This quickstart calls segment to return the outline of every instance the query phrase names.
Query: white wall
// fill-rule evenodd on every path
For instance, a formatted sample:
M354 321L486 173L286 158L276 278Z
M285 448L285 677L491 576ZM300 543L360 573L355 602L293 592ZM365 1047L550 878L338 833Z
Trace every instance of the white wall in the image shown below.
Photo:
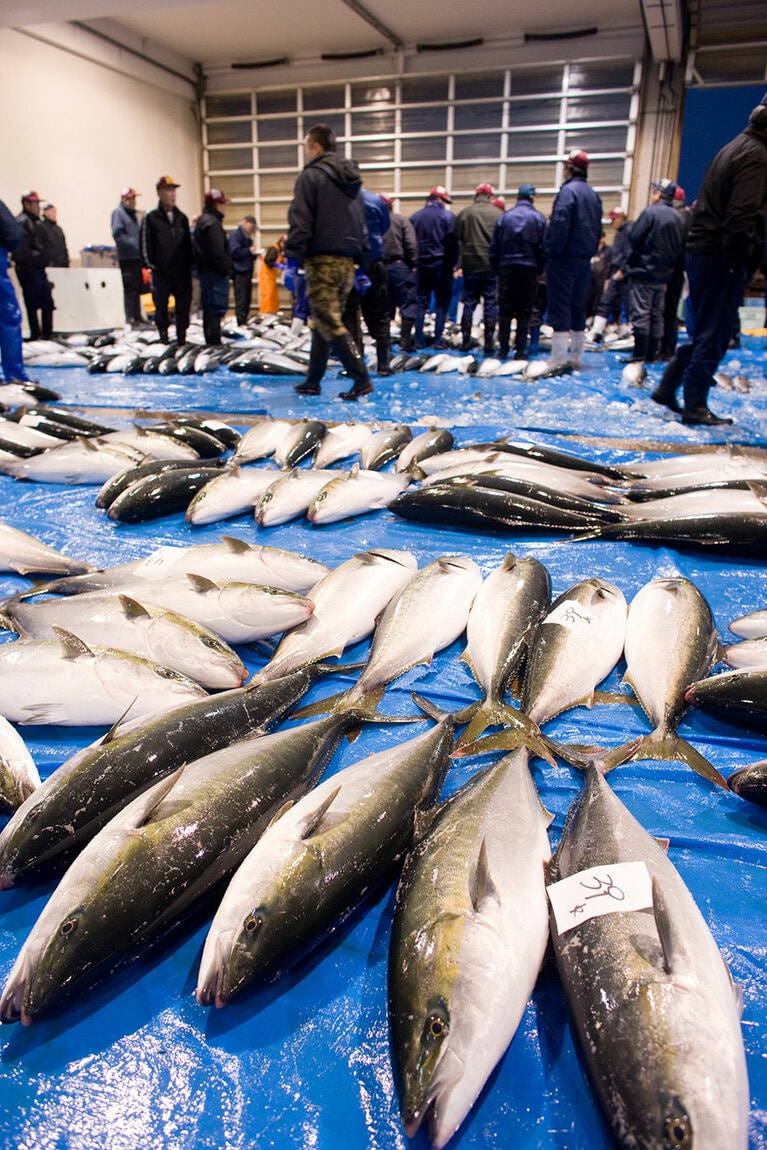
M123 186L132 185L144 194L137 201L140 211L156 206L155 184L160 175L169 174L179 183L178 204L190 217L200 210L201 185L199 139L193 87L157 70L156 79L125 74L142 71L129 57L116 61L106 45L89 44L90 55L102 55L103 63L21 32L0 29L0 72L6 93L0 195L15 214L21 210L20 193L32 187L58 207L58 220L66 235L71 257L78 258L80 249L90 244L112 244L109 220Z

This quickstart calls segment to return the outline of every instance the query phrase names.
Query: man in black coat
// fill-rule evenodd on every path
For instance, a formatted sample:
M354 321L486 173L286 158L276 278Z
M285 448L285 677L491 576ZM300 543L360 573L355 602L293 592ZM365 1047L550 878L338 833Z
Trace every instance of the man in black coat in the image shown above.
M22 194L22 212L15 218L21 227L24 238L23 242L13 255L15 269L23 294L31 340L51 338L54 307L50 283L45 270L48 261L44 230L40 215L40 197L36 191L31 190Z
M43 209L42 223L44 231L47 250L47 267L69 267L70 261L64 232L57 222L57 210L54 204L48 203Z
M693 342L681 346L667 367L659 385L651 395L655 401L681 413L683 424L713 426L732 423L731 419L717 416L707 407L707 397L718 366L729 345L741 300L750 275L761 264L764 248L764 220L767 207L767 93L751 113L748 126L717 153L707 170L693 210L686 247L686 268L689 284ZM683 387L684 407L680 409L675 396L680 383Z
M205 194L204 206L195 226L193 245L195 263L200 280L204 335L207 345L221 345L221 317L226 314L229 303L229 288L232 266L232 256L223 224L224 215L219 208L230 201L220 189L214 188Z
M193 259L189 220L176 206L176 189L180 186L168 175L160 177L156 185L159 199L158 206L147 213L142 222L141 239L144 266L150 268L152 275L152 294L155 307L155 320L161 339L166 343L168 338L168 300L172 293L175 303L176 338L179 343L184 343L189 320L192 286L192 271Z
M643 210L630 232L631 252L629 257L631 292L631 319L634 342L634 348L631 357L631 362L653 362L658 354L663 333L665 291L683 248L684 230L680 215L673 205L673 198L678 186L672 180L665 178L654 184L651 204Z

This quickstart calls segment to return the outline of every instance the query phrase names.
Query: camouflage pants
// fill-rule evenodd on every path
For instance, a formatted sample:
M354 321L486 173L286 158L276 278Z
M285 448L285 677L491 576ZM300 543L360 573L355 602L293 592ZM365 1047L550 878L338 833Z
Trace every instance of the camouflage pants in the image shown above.
M305 271L308 299L311 315L310 325L328 342L347 333L342 314L354 282L355 266L352 258L325 255L306 258Z

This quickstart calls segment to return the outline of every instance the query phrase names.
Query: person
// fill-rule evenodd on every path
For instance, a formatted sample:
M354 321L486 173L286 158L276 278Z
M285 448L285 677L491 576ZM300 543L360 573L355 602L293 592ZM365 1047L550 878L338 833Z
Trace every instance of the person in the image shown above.
M457 257L457 244L454 231L455 217L447 206L453 201L443 185L431 188L424 207L412 214L410 218L418 242L419 256L416 271L416 282L418 306L415 328L415 347L423 347L425 317L429 308L432 291L435 297L434 348L444 349L445 345L442 338L453 287L453 272Z
M379 375L391 375L390 358L390 327L387 273L384 261L383 239L390 227L390 209L382 196L363 187L362 192L365 208L365 219L368 232L370 255L365 271L369 284L362 283L363 291L356 284L356 293L368 333L374 339L376 347L376 370Z
M40 215L40 197L36 191L31 190L21 194L22 212L15 218L22 228L23 242L13 254L14 267L22 290L31 340L50 339L52 335L54 306L50 282L46 276L47 254L44 231Z
M286 237L283 233L277 240L276 243L268 246L261 259L258 271L259 303L259 312L263 315L273 315L278 313L280 309L279 304L278 279L280 273L283 269L284 245Z
M136 198L140 193L134 188L129 186L123 188L120 194L120 203L111 214L111 232L115 243L118 262L121 274L126 325L134 328L142 325L141 297L143 293L143 264L141 250L141 226L136 207Z
M683 246L671 276L666 285L663 320L663 331L658 359L668 363L676 352L679 330L679 306L684 286L684 246ZM686 205L686 194L683 188L678 185L673 198L673 205L679 213L683 228L684 243L686 244L691 218L691 212Z
M629 259L631 252L630 227L626 214L622 207L618 206L610 210L609 219L613 229L613 238L611 247L609 279L600 300L590 329L587 335L587 340L594 344L602 344L604 331L610 318L618 322L624 312L627 322L630 314L630 272Z
M57 211L55 205L48 203L44 206L42 213L42 222L47 250L47 267L61 267L65 268L71 266L64 232L57 222Z
M345 400L355 400L373 391L365 362L343 319L343 313L355 279L355 269L368 263L369 247L361 179L356 162L337 155L335 136L331 128L323 123L310 128L304 139L305 165L296 181L293 198L288 212L289 226L285 247L286 261L285 288L292 293L296 290L299 268L304 269L312 329L310 359L306 379L294 389L302 395L318 395L332 345L354 386L338 396Z
M600 197L588 183L589 156L582 149L573 149L568 155L564 165L564 182L554 201L546 238L547 319L553 329L551 353L548 363L551 372L581 366L585 334L585 302L589 282L591 257L597 252L602 228L602 205Z
M391 197L381 196L390 211L390 226L383 236L383 255L387 276L387 286L390 320L399 308L400 314L400 330L399 345L401 351L414 351L413 332L418 310L415 273L418 259L418 241L410 219L392 210L394 201Z
M232 264L232 277L234 296L236 324L243 327L247 322L251 306L253 273L257 251L254 245L254 237L257 227L256 217L247 214L240 222L238 226L229 236L228 240Z
M653 192L650 205L641 212L630 233L631 251L629 258L631 290L631 308L630 319L633 331L634 347L629 362L653 362L658 355L662 336L666 284L671 277L684 245L684 228L679 214L673 206L673 199L677 186L675 182L665 178L652 184Z
M203 208L196 222L193 237L194 260L200 282L203 329L206 345L221 345L221 318L225 315L229 305L229 288L232 266L231 252L223 225L224 215L220 208L231 201L220 188L212 188L205 194Z
M175 301L176 340L181 344L185 341L191 305L193 252L189 220L176 206L177 184L169 175L158 178L156 187L159 199L158 206L145 214L141 227L141 248L144 265L150 269L152 280L151 287L155 310L155 321L161 340L167 343L169 322L168 305L171 293Z
M458 264L462 274L462 292L463 310L461 320L462 342L461 351L471 350L471 333L474 312L481 300L483 306L484 336L484 353L490 356L494 350L494 337L498 313L496 276L491 267L489 255L490 245L499 216L499 210L492 202L495 189L488 183L481 183L475 188L474 202L459 213L455 222L455 237L458 244Z
M591 257L589 283L584 308L587 319L594 317L611 272L611 265L612 249L608 244L604 231L600 237L597 253Z
M24 241L24 234L20 225L4 202L0 200L0 357L5 383L30 381L23 361L22 346L21 312L14 287L8 273L8 255L18 250Z
M686 247L685 266L689 284L689 304L692 323L692 342L682 345L667 366L652 399L678 412L676 393L681 384L683 391L682 423L694 426L715 426L732 423L731 419L718 416L708 408L708 395L717 368L728 347L740 302L751 274L762 261L765 241L764 218L767 205L767 93L750 114L748 126L719 151L708 166L692 214Z
M504 197L499 195L495 195L491 200L492 204L499 209L502 213L506 211L506 201Z
M496 222L489 250L490 265L498 280L498 313L499 355L503 360L509 356L511 323L516 317L515 359L524 359L527 353L527 343L532 314L537 294L538 277L543 270L546 219L534 206L536 190L534 184L524 183L519 186L515 205L500 216Z

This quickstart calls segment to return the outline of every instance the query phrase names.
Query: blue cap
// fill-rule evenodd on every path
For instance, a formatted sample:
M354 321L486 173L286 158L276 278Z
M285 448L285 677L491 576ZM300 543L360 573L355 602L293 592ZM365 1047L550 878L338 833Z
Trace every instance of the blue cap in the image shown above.
M677 184L668 178L664 178L651 184L652 188L660 192L662 197L669 200L673 200L674 196L677 191Z
M524 183L519 186L518 195L518 199L523 199L532 200L537 192L535 186L530 183Z

